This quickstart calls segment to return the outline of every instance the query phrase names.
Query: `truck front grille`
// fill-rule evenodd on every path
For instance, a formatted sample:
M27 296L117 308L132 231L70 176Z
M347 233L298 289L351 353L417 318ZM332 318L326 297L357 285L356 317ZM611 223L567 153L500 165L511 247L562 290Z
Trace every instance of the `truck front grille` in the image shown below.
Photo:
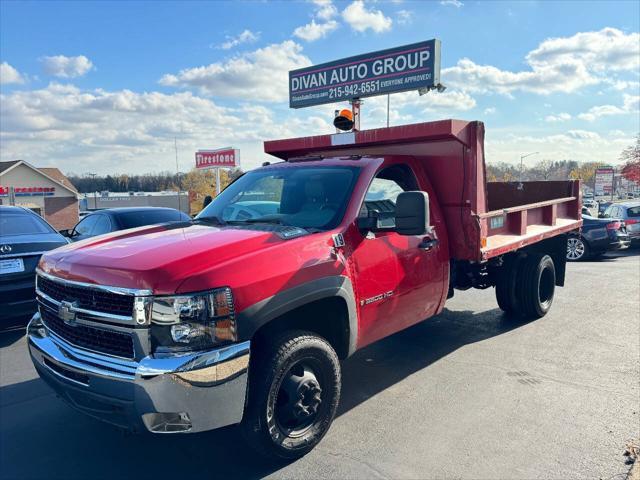
M48 309L40 307L40 311L43 322L48 329L63 339L76 346L101 353L132 359L134 358L134 351L133 338L131 334L79 324L72 325L68 325L55 314Z
M38 290L57 301L73 301L77 302L78 307L83 309L110 314L125 316L132 316L134 301L134 296L116 293L80 286L61 283L51 280L42 276L38 276L37 283Z

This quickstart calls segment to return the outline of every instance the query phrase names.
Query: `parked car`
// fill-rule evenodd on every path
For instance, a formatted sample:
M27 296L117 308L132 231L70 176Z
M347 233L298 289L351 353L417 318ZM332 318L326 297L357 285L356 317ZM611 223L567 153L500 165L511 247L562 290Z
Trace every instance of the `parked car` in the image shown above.
M67 240L42 218L30 210L20 207L0 205L0 330L18 324L22 320L26 320L36 311L35 286L35 270L41 255L45 252L67 244Z
M60 233L69 238L73 242L108 233L131 228L155 224L180 221L189 221L191 217L180 211L172 208L154 207L125 207L121 208L106 209L90 213L80 220L73 229L61 231Z
M595 200L591 199L583 199L583 206L587 207L588 208L594 208L597 206L597 202Z
M616 250L628 247L630 243L629 236L625 229L624 223L618 220L602 219L583 214L582 216L583 222L582 229L571 233L568 238L567 243L567 261L579 261L588 259L602 254L608 251Z
M262 454L281 459L299 458L319 443L331 425L340 400L341 368L339 360L374 342L440 313L455 290L491 288L507 319L538 319L551 310L557 286L565 285L566 232L582 225L578 203L580 181L508 183L486 182L483 152L484 125L476 121L445 120L354 133L346 143L330 135L265 142L265 151L286 161L249 171L227 187L189 225L142 228L73 244L65 254L45 256L39 266L38 295L44 302L28 330L28 348L39 375L78 410L128 429L164 433L200 432L238 423L249 444ZM279 203L258 217L225 221L227 208L248 200ZM240 207L267 208L268 202Z
M598 218L603 218L604 213L608 207L612 205L614 203L607 201L602 201L598 203Z
M610 205L603 214L603 218L612 219L619 219L623 221L626 227L627 232L631 241L634 246L640 243L640 202L635 201L633 202L624 202Z

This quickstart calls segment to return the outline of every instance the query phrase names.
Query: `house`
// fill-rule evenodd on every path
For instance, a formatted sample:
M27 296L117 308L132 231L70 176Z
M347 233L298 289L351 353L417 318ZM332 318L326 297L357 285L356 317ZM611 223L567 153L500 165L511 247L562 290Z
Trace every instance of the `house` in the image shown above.
M0 162L0 204L21 206L31 209L43 217L57 230L72 228L78 221L78 193L76 189L60 170L56 168L38 168L23 160Z

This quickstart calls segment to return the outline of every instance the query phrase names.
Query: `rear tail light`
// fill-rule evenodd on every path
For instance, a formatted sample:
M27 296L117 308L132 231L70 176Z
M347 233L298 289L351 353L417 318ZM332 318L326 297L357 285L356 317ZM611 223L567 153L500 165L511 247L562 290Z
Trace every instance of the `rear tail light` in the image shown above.
M634 219L629 219L625 221L626 225L631 225L640 223L640 220Z
M618 230L620 229L622 225L621 222L617 221L613 222L611 222L606 225L607 230Z

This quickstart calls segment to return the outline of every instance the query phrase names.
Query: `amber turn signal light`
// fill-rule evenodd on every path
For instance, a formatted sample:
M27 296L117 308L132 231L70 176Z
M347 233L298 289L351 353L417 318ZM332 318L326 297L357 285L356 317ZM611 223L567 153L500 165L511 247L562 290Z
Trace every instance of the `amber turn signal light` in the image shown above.
M338 113L334 119L334 125L337 129L345 131L353 130L354 122L353 112L348 109L343 109Z

